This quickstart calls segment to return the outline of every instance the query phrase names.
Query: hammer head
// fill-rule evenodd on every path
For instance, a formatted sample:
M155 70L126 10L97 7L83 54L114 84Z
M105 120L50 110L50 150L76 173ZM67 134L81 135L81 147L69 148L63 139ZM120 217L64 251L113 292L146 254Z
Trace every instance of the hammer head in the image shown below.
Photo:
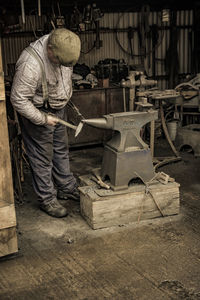
M76 129L75 133L75 137L77 137L81 131L83 126L83 122L80 122Z

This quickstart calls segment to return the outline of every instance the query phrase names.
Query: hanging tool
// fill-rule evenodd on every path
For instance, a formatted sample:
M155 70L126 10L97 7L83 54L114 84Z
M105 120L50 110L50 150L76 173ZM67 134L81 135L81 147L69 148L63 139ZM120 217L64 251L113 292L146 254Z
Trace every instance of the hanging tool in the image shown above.
M131 27L129 27L128 30L128 39L131 55L132 60L134 58L133 51L132 42L134 33L134 29Z
M41 17L41 0L38 0L38 16Z
M94 43L94 44L96 48L96 49L100 49L101 46L102 48L102 40L100 40L100 33L99 24L99 20L95 21L94 21L96 29L96 39Z
M22 19L22 23L25 24L25 13L24 4L24 0L21 0L21 7Z
M171 11L170 26L170 36L169 47L166 53L165 64L166 71L169 77L169 86L167 86L171 89L172 88L178 84L179 64L179 57L177 47L178 40L179 34L176 23L177 17L177 13L178 12L174 11L172 13Z

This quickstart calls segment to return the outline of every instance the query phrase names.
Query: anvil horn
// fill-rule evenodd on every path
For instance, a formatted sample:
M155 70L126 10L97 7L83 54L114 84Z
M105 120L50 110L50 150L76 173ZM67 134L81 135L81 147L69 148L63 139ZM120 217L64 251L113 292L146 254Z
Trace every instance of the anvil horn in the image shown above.
M105 118L94 118L92 119L83 119L82 122L90 126L98 128L111 129L112 127L110 126Z

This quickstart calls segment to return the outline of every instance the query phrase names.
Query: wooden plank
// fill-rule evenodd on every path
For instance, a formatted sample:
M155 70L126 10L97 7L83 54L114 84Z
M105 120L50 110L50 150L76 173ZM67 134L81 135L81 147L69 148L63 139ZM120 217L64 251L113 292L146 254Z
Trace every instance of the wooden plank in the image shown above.
M5 89L4 76L2 62L2 50L1 41L1 37L0 40L0 101L5 100Z
M3 229L11 227L16 226L16 217L14 204L9 204L11 205L8 205L0 207L0 230Z
M3 256L14 253L18 251L17 243L16 228L16 219L14 203L12 173L10 155L10 151L8 133L7 119L6 110L6 106L5 101L1 101L1 100L5 100L5 89L3 72L2 61L1 43L1 39L0 39L0 256Z
M3 256L10 255L8 254L16 253L18 250L17 240L16 233L16 229L15 227L11 227L11 228L0 230L0 257Z
M0 201L0 210L3 206L4 207L8 205L8 202L1 200Z
M14 202L13 191L12 173L11 168L10 156L10 152L8 136L8 131L7 122L6 111L5 102L0 102L0 201L5 201L9 204Z
M145 195L144 190L139 190L138 186L136 191L116 195L108 196L99 197L96 193L96 197L94 196L95 192L91 192L91 185L87 192L87 187L85 187L86 192L84 192L84 188L80 188L81 194L80 202L81 208L81 213L91 227L94 229L126 224L139 221L138 219L142 220L160 217L162 216L155 202L150 194ZM179 213L180 204L179 185L176 183L164 185L158 184L151 187L151 191L164 216L174 215Z

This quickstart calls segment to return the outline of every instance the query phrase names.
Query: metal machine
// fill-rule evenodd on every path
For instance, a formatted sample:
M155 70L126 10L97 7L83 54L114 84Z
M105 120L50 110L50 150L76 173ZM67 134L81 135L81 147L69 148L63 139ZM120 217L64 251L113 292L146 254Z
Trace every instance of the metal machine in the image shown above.
M142 71L131 71L130 70L129 75L125 81L124 78L121 82L121 86L124 88L129 88L129 110L132 111L134 110L135 99L136 95L136 90L135 92L136 87L139 87L140 91L140 96L144 95L142 93L145 89L145 87L149 86L153 86L157 84L157 81L155 80L148 80ZM136 77L139 77L137 80Z

